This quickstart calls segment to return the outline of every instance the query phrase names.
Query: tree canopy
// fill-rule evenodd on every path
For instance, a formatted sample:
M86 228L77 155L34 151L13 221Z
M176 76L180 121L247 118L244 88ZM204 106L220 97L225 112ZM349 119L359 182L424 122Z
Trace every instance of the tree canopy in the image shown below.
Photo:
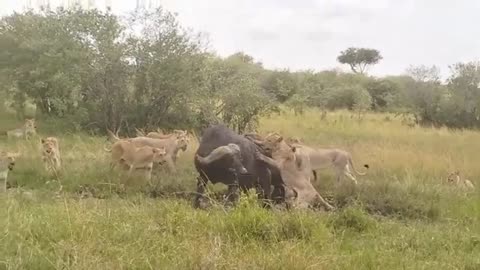
M357 48L351 47L341 52L337 58L338 62L349 65L351 69L354 73L364 74L368 66L371 65L377 64L382 58L379 51L374 49L362 48Z

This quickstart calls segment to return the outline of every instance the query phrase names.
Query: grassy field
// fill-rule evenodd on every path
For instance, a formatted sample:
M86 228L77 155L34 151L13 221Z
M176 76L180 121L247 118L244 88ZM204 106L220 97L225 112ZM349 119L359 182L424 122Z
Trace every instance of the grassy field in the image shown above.
M38 123L41 136L57 135L60 139L64 169L56 181L44 171L40 159L39 140L7 142L6 138L0 137L0 148L23 153L9 179L16 187L0 197L0 269L480 269L480 194L478 190L468 193L445 183L446 175L457 168L478 187L480 174L477 152L480 147L480 133L472 131L450 131L446 129L429 129L404 125L390 114L367 114L362 121L345 112L330 113L322 120L318 111L308 111L302 117L287 113L262 119L259 132L277 131L287 136L298 136L311 146L336 146L351 151L358 169L366 162L371 166L367 176L358 176L359 185L355 187L348 183L335 187L332 173L328 170L321 173L316 188L339 209L334 212L266 210L258 206L253 194L242 196L239 206L227 210L214 203L209 210L196 210L191 207L190 191L194 191L196 173L191 163L196 142L179 159L179 173L173 175L165 171L157 172L154 188L143 181L132 179L121 189L124 178L108 169L108 154L103 150L106 138L58 132L53 124ZM1 117L0 131L15 127L14 118ZM211 186L212 196L225 191L225 186Z

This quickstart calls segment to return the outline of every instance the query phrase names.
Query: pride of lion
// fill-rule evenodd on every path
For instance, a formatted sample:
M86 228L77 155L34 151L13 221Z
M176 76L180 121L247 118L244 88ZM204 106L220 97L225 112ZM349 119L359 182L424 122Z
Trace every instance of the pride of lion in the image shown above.
M262 149L262 153L257 150L255 154L256 159L279 170L283 182L285 201L287 205L296 208L306 208L317 205L329 210L335 209L319 193L312 184L318 179L316 171L331 168L335 174L336 184L346 177L355 185L359 185L355 175L366 176L366 171L360 172L355 168L351 152L336 148L320 148L307 145L298 137L284 137L276 132L271 132L264 136L254 133L247 133L243 135ZM174 130L167 135L161 128L147 133L141 129L136 129L136 137L130 138L121 138L108 129L108 137L113 143L110 149L104 148L106 152L110 153L111 163L111 168L126 171L129 175L138 170L144 170L144 176L150 183L153 167L166 165L171 173L176 173L176 161L181 152L185 152L190 142L187 130ZM58 173L62 170L62 165L59 139L52 136L40 138L41 159L46 171L51 173L58 177ZM8 176L14 169L16 160L22 154L3 151L0 151L0 192L5 192L9 186ZM240 147L233 142L215 149L206 157L195 156L201 164L209 164L222 157L228 155L240 157ZM15 138L29 140L37 135L35 119L27 119L22 127L6 132L8 140ZM472 190L476 188L471 181L461 177L460 172L457 170L448 174L447 183L463 189ZM235 167L244 168L240 163L231 165ZM365 163L364 168L369 169L369 165Z

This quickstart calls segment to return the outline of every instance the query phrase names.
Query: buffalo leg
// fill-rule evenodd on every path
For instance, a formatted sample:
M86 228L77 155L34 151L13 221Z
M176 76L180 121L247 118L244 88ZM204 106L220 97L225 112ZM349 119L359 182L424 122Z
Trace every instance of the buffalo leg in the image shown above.
M196 208L202 207L202 202L206 188L207 182L202 176L198 176L197 179L197 193L195 197L194 206Z
M269 197L267 197L270 192L270 191L265 192L265 190L260 183L256 183L255 187L257 195L257 199L261 201L262 202L262 206L266 208L270 208L271 206L271 202L269 199ZM267 190L269 190L268 188Z
M259 199L260 197L263 201L263 206L267 206L271 198L271 174L269 170L263 169L265 170L259 169L257 167L257 169L259 173L259 178L258 178L261 189L259 195Z
M239 189L242 193L247 194L247 193L249 189L245 186L241 186L240 188L239 186Z
M285 191L284 186L280 185L275 185L272 192L271 197L275 204L279 204L283 202L284 202L285 198Z
M226 198L227 202L231 203L235 203L238 199L239 195L238 196L239 186L239 182L238 175L235 173L233 173L233 178L234 180L232 184L228 185L228 190Z

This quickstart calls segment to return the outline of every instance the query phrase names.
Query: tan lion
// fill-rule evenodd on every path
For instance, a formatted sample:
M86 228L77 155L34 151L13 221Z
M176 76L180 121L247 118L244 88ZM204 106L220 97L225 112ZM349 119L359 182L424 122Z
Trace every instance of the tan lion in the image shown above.
M145 136L151 138L166 139L170 138L173 136L177 137L178 138L187 136L187 131L179 130L174 130L173 133L168 134L164 134L163 132L156 131L158 132L150 132Z
M120 140L114 143L111 150L105 150L111 152L112 164L112 168L117 167L115 166L120 165L127 169L130 176L134 170L141 169L145 169L145 176L149 182L151 179L151 174L154 162L161 164L165 162L165 158L167 153L164 147L156 148L157 147L143 146L138 147L129 139L127 140Z
M315 181L317 179L316 170L324 169L330 167L334 169L336 176L337 184L343 176L346 176L356 184L358 184L357 180L354 173L358 175L362 176L366 175L366 172L358 172L354 166L351 153L347 151L341 149L335 148L314 148L304 145L306 144L293 143L292 146L298 147L302 147L307 155L310 157L310 162L314 177ZM363 166L368 169L370 165L366 164Z
M190 141L189 137L185 136L183 136L174 140L173 147L172 146L170 150L172 158L175 166L176 164L176 162L180 154L180 150L184 153L187 149Z
M165 134L162 130L158 129L156 130L158 131L154 131L147 133L144 130L135 128L137 138L138 137L145 137L161 139L167 139L172 137L173 136L180 137L187 136L187 131L179 130L175 130L171 133L169 134Z
M137 137L144 136L145 136L145 132L146 133L144 129L139 128L135 128L136 134Z
M7 137L10 138L23 138L27 140L31 137L35 135L36 135L36 127L35 120L33 119L26 119L24 125L20 128L8 131L7 132Z
M313 175L313 179L317 180L317 175L316 170L320 170L331 166L335 170L337 183L338 183L343 176L346 176L356 184L358 183L354 174L362 176L366 175L366 172L358 172L354 166L352 157L350 153L344 150L336 148L313 148L301 143L301 140L297 137L290 137L284 140L289 145L302 148L305 153L309 156ZM281 135L275 132L271 132L264 138L273 137L281 137ZM257 141L262 141L257 139L262 137L258 135L254 136L248 136ZM366 164L363 166L368 169L370 165Z
M61 168L61 161L60 150L59 146L58 139L54 137L46 137L48 138L43 138L41 139L42 149L42 160L44 164L46 170L55 173L55 174L59 172Z
M286 143L289 144L302 144L302 140L298 137L294 137L296 136L292 137L289 137L285 139Z
M447 182L450 184L452 184L459 187L468 189L472 190L476 188L475 187L471 181L467 179L464 178L462 179L458 170L455 171L450 173L447 178Z
M125 139L133 143L136 147L149 146L155 148L164 148L166 152L165 161L171 172L176 172L176 162L179 150L186 151L189 141L188 136L182 135L186 133L181 133L183 134L178 136L173 136L169 138L165 139L161 139L145 137L140 137ZM108 135L116 141L121 140L110 131Z
M322 197L313 186L310 180L311 174L310 158L302 147L292 147L285 142L282 136L267 136L264 141L256 141L256 143L272 155L272 158L266 156L257 151L256 155L258 159L278 168L287 190L291 189L295 195L295 198L286 198L287 201L291 201L294 208L307 208L316 204L319 203L328 210L333 210L334 208L327 202ZM288 197L287 192L286 193L286 197Z
M7 188L8 180L8 176L9 172L13 170L15 166L15 164L16 158L20 156L21 155L17 153L1 152L0 153L0 192L6 192Z

